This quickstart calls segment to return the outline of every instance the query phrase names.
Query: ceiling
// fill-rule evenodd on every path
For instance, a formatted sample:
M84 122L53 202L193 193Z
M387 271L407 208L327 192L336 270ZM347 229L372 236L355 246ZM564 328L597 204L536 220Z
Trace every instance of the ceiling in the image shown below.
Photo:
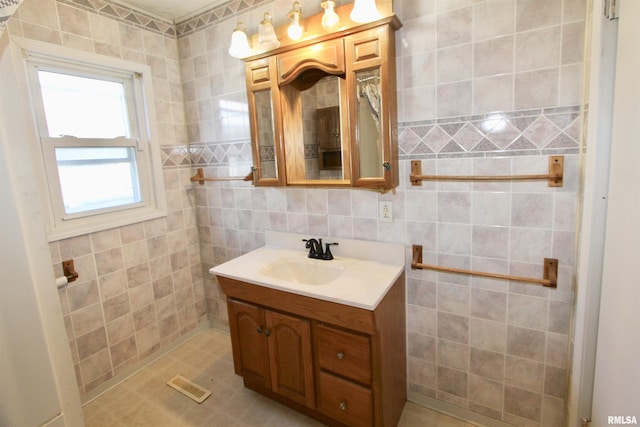
M116 3L146 12L171 21L178 22L191 16L201 11L207 10L219 5L227 2L229 0L111 0Z

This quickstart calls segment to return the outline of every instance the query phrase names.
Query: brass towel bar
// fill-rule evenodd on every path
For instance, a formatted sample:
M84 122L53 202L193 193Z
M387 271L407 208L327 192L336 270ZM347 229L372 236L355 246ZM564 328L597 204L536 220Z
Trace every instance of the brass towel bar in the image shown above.
M538 284L546 287L557 288L558 259L544 258L544 270L542 279L493 273L481 272L448 267L444 267L435 265L422 264L422 245L413 245L413 256L411 266L412 269L427 269L450 273L465 274L473 275L492 278L510 280Z
M191 182L197 182L201 185L203 185L205 181L253 181L254 177L254 173L253 168L249 174L243 177L239 176L233 177L204 177L203 168L197 168L196 174L190 178Z
M421 160L415 160L411 162L411 171L410 180L413 186L420 186L423 180L438 180L461 181L493 181L516 180L547 180L549 187L563 187L564 156L549 156L549 170L547 174L511 175L481 176L434 175L422 175L421 168Z

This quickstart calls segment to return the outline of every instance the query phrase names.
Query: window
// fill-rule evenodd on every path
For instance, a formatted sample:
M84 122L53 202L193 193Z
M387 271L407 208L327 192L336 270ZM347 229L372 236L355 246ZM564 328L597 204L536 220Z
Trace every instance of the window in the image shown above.
M52 47L37 42L37 49L23 48L39 146L43 184L47 191L44 198L50 213L49 240L55 240L159 217L166 214L158 143L153 141L155 132L150 70L147 66L86 53L76 53L66 48Z

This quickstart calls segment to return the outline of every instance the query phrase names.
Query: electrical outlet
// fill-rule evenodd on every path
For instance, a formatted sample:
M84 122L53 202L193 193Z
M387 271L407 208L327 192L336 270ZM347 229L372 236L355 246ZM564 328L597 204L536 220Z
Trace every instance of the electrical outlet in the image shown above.
M392 202L390 201L380 201L379 204L379 217L380 221L385 222L392 222L393 216L392 206Z

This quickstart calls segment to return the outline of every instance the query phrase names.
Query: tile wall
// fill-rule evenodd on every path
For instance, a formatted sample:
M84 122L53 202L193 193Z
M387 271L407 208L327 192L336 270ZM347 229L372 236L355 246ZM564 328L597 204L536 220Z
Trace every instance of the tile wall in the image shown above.
M55 276L61 275L60 261L73 258L80 278L59 292L80 391L85 397L107 381L161 348L169 345L207 319L206 301L204 296L198 232L195 216L195 195L191 189L189 162L172 163L168 157L175 147L186 147L186 131L177 43L173 25L118 6L100 1L76 2L61 0L24 0L13 17L6 22L9 35L23 37L147 64L152 71L158 128L165 166L163 172L169 215L165 218L50 243Z
M584 0L402 0L394 3L404 27L397 33L397 53L401 184L393 194L346 189L256 188L245 182L211 183L196 189L197 214L205 269L263 245L265 229L403 243L410 258L412 244L423 244L426 263L536 277L541 275L543 257L559 258L560 282L557 290L519 283L407 269L407 298L410 395L418 401L436 400L516 426L557 426L563 423L567 378L578 181ZM230 33L236 21L243 21L251 31L266 10L278 21L289 2L275 0L237 11L232 17L178 35L191 160L211 176L244 175L251 165L249 133L244 103L243 63L226 55ZM547 172L548 155L564 155L566 180L563 188L550 188L543 182L463 183L426 183L416 188L409 184L410 160L421 160L424 174L519 174ZM213 277L204 276L210 316L218 323L226 323L226 304ZM392 200L394 219L391 223L377 221L378 201ZM303 11L315 8L315 2L303 0Z
M407 269L407 298L410 392L416 400L434 399L517 426L560 426L564 415L576 214L584 0L398 0L394 6L404 25L397 35L397 53L401 183L396 192L383 195L373 192L347 189L255 188L243 182L209 183L187 191L190 161L211 176L245 175L252 164L242 62L227 55L229 36L238 19L255 29L264 12L272 12L276 26L287 21L279 11L290 9L290 0L233 1L175 26L177 41L164 29L137 16L133 23L130 10L114 9L116 15L102 11L105 1L43 0L28 0L8 23L9 33L148 63L152 66L161 128L165 183L171 211L169 218L51 244L54 264L69 255L75 256L84 280L61 293L81 390L86 392L193 326L206 312L215 325L226 325L226 304L207 268L263 245L265 229L405 243L409 259L412 244L423 244L425 262L513 274L539 276L543 257L560 259L559 288L551 289L510 282ZM421 160L424 173L545 173L548 154L565 154L565 186L553 189L540 182L475 183L427 183L415 188L408 181L411 160ZM379 200L393 201L394 222L386 223L376 220ZM302 0L303 10L310 15L321 11L316 1Z

